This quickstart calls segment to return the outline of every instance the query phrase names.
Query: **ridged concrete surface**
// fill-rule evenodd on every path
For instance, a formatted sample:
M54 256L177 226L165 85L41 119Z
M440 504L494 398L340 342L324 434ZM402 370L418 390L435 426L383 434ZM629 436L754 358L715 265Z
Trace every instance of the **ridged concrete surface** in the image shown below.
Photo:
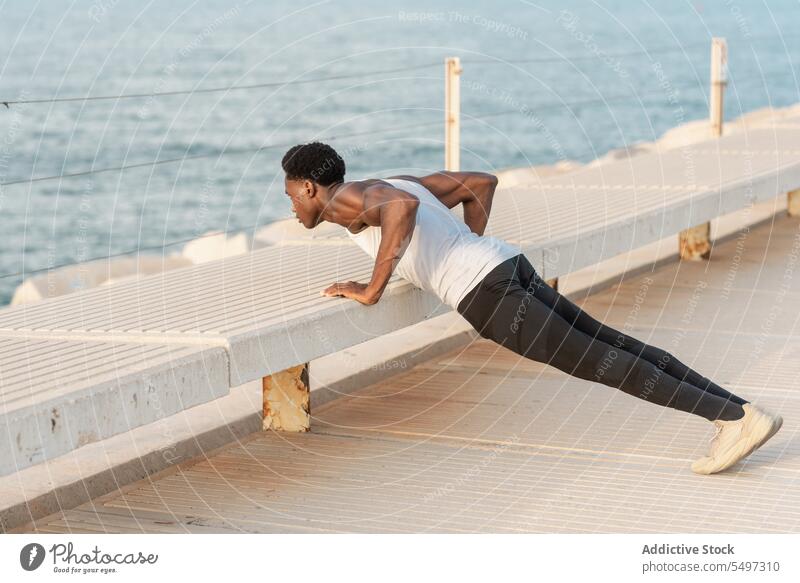
M220 260L0 311L0 336L54 341L152 344L160 347L189 345L224 350L224 359L216 359L213 374L227 373L230 388L348 348L451 310L437 298L394 276L380 302L367 308L345 298L324 298L319 292L336 280L368 281L374 261L354 245L337 244L329 236L301 244L278 246ZM800 186L800 130L794 127L757 129L676 149L655 152L592 167L500 191L486 232L520 245L545 279L577 271L756 202L766 201ZM54 441L50 451L64 452L99 435L92 421L80 412L70 416L77 439ZM170 394L171 400L196 405L195 396L160 382L155 390ZM762 312L752 311L750 319L776 318L773 334L787 328L788 317L763 313L769 308L762 306ZM52 391L66 401L84 388L65 379ZM199 378L207 373L205 361L179 370L184 377ZM112 419L130 419L124 407L106 401ZM721 315L718 330L728 330L736 313L730 310ZM746 288L731 290L731 302L745 301ZM0 370L15 367L14 359L0 353ZM9 434L0 437L0 451L14 449ZM36 413L45 422L52 412L43 405ZM125 422L121 430L134 426Z
M784 416L784 427L767 445L728 471L710 476L694 475L689 462L705 453L714 426L699 417L653 405L611 388L572 378L550 367L524 359L484 339L316 410L310 434L258 434L208 459L202 459L19 530L26 532L719 532L732 533L800 532L800 390L796 380L800 367L800 334L795 329L800 299L793 256L800 241L800 220L783 217L740 238L716 246L709 262L675 264L630 278L580 303L590 314L668 351L727 388Z
M8 475L85 445L163 418L196 405L217 399L229 392L227 358L222 347L138 344L92 341L5 337L0 335L0 476Z

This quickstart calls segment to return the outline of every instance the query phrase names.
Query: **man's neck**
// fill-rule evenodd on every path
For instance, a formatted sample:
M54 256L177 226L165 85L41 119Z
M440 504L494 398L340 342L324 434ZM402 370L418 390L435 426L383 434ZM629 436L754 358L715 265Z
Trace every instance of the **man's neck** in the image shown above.
M320 221L326 221L336 223L338 224L336 210L337 206L334 202L334 198L339 190L344 184L344 182L338 182L325 187L322 196L320 197L323 203L323 208L320 217Z

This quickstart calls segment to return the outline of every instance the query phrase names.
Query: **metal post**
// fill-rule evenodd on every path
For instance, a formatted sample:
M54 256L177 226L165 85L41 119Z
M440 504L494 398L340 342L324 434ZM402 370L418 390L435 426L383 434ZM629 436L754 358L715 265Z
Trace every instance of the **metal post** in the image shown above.
M711 83L709 105L710 128L713 137L721 137L723 130L723 94L726 83L727 63L727 44L725 38L712 38L711 50L710 79ZM679 254L681 259L695 261L709 258L712 246L710 236L711 226L710 221L682 231L679 235Z
M462 70L459 57L450 57L445 59L445 170L457 172L460 168L460 77Z
M711 48L711 80L710 97L710 119L712 134L715 137L721 137L723 129L723 94L726 83L727 61L727 44L725 38L713 38Z

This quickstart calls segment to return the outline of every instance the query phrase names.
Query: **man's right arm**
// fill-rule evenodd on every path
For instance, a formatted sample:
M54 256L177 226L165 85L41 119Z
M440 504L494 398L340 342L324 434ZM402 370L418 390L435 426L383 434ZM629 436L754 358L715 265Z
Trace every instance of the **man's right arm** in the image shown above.
M452 208L459 204L463 205L463 215L465 224L474 232L479 235L483 235L490 215L493 198L498 180L496 176L482 172L458 172L442 171L437 173L421 177L407 176L396 176L391 178L404 179L414 181L423 185L447 207Z
M375 259L372 276L368 284L356 282L338 282L330 285L322 293L328 296L341 296L353 298L363 304L371 305L379 301L397 265L404 255L413 235L418 207L420 203L418 198L412 194L401 189L375 185L363 190L362 210L359 215L366 225L380 227L381 238Z

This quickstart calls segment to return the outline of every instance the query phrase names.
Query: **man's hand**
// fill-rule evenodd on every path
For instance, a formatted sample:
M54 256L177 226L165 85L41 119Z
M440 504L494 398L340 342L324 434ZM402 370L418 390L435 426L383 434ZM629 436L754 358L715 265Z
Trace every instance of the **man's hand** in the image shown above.
M353 299L365 305L373 305L379 300L379 296L368 289L368 285L353 281L335 283L331 285L322 292L322 295L330 297L344 297Z

